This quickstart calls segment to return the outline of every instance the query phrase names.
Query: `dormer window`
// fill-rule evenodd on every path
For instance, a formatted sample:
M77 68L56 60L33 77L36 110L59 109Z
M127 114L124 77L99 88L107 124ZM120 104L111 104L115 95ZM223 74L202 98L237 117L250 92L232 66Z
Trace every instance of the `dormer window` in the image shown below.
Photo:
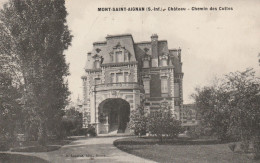
M143 63L143 68L149 68L150 66L149 61L148 60L144 60Z
M111 62L117 63L124 62L129 62L130 58L130 54L128 50L121 46L120 42L118 42L118 43L114 48L113 46L113 50L114 51L110 52L110 56L111 58L110 57Z
M96 69L100 68L100 60L99 62L98 60L94 62L94 66Z
M143 68L149 68L150 66L150 57L151 59L150 55L146 54L145 53L143 60Z
M116 57L116 62L124 62L124 57L122 51L118 51L115 53Z
M161 66L167 66L167 61L168 60L165 59L161 60Z
M101 64L103 59L102 56L101 56L97 54L93 56L94 60L94 64L93 68L98 69L100 68Z
M168 66L168 55L165 53L159 57L160 61L160 65L163 67Z

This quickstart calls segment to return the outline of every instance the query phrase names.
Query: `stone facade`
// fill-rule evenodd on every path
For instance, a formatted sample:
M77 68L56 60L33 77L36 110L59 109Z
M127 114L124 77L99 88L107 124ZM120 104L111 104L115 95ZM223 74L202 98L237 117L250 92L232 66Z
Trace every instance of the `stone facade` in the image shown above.
M83 127L87 127L88 124L95 124L98 133L107 133L113 130L112 123L118 119L119 130L121 126L127 126L122 128L122 132L126 132L128 123L129 120L124 122L120 116L123 116L123 112L113 117L111 110L105 103L110 102L112 104L120 105L122 102L116 100L121 99L129 104L129 108L124 111L128 112L143 104L148 111L152 112L157 109L163 103L168 103L171 107L177 119L180 119L180 107L183 103L182 86L182 81L183 77L181 57L181 49L168 49L168 45L166 40L158 40L158 35L152 35L150 41L135 43L131 34L125 34L121 35L108 35L105 42L94 42L92 51L87 54L87 61L85 69L85 73L82 77L83 83L83 105L84 123ZM119 106L114 106L118 108L118 114L123 108ZM102 113L104 113L103 120L102 119Z

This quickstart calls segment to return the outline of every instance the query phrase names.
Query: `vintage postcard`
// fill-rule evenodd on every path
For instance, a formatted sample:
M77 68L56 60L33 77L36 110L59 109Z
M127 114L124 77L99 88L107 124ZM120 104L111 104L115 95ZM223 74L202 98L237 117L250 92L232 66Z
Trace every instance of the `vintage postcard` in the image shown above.
M155 0L37 0L0 0L0 162L143 162L205 163L210 162L258 162L260 158L260 128L259 124L260 92L260 0Z

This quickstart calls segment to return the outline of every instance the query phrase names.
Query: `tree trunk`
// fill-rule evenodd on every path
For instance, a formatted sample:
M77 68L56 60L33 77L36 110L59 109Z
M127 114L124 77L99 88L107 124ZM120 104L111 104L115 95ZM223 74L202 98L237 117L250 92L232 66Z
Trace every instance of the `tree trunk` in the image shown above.
M44 122L41 122L39 127L38 134L38 143L43 146L47 145L46 144L47 138L46 127Z

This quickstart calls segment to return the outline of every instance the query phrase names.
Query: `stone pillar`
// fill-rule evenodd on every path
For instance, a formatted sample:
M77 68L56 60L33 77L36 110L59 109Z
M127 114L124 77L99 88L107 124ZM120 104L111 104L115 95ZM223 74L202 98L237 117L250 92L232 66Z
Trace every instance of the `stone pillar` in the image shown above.
M98 123L95 123L96 129L96 133L99 134L100 132L100 123L96 122Z
M170 73L169 77L170 83L170 94L172 98L170 105L171 105L172 110L173 114L176 114L175 103L174 102L175 98L173 97L175 97L174 90L174 69L170 69Z
M101 83L107 83L109 81L105 81L105 70L106 72L105 67L102 67L102 70L101 75L102 73L101 78Z
M138 82L138 70L137 65L135 65L133 66L134 70L134 82Z
M108 118L108 114L106 117L106 123L105 125L106 133L110 132L109 131L109 127Z

